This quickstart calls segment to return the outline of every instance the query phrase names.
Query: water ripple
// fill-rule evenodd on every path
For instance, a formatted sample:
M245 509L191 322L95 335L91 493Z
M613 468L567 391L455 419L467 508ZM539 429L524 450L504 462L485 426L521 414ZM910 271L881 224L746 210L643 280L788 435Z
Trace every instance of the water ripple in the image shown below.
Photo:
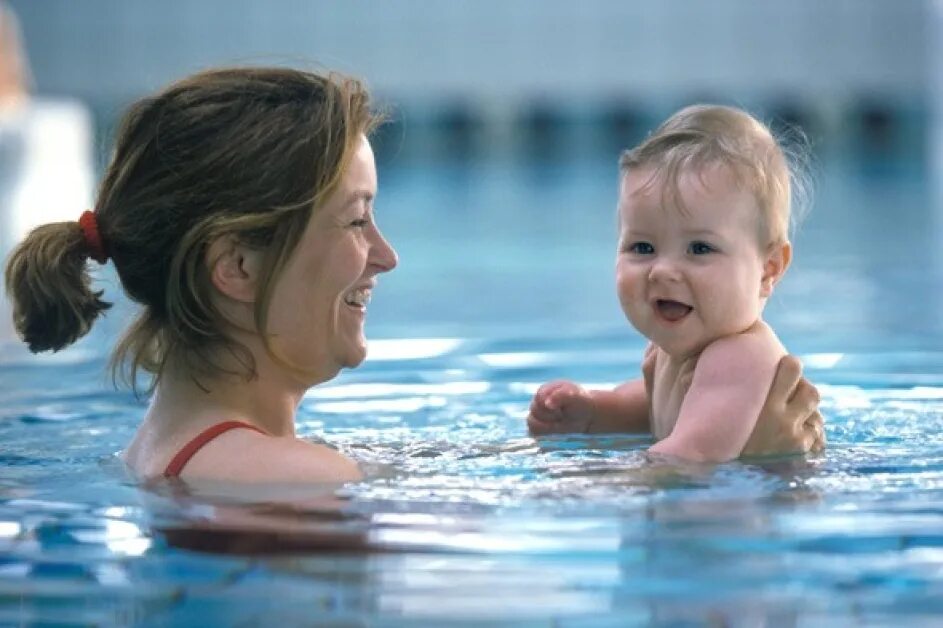
M813 354L806 372L820 383L830 447L824 455L708 466L657 464L644 453L650 439L639 436L564 436L537 441L527 436L524 421L531 394L541 382L566 372L581 381L609 385L638 370L636 346L626 351L606 335L557 343L544 339L431 343L396 358L406 345L391 345L383 358L306 394L299 412L299 435L328 441L362 462L369 477L338 492L292 487L261 487L255 492L213 486L189 492L141 490L122 473L113 455L131 436L143 406L129 394L88 389L89 363L0 363L0 439L0 594L24 600L36 621L65 622L40 601L53 600L86 623L141 619L184 624L211 616L232 624L226 609L282 601L271 615L297 621L312 603L338 621L368 612L386 618L407 607L416 619L423 604L469 618L529 619L547 611L594 618L618 609L622 617L684 619L671 602L684 595L695 608L788 620L802 616L813 624L863 607L876 616L921 618L938 611L943 580L943 395L932 374L943 371L943 354ZM26 390L15 383L40 375L62 386ZM26 616L0 604L0 619Z

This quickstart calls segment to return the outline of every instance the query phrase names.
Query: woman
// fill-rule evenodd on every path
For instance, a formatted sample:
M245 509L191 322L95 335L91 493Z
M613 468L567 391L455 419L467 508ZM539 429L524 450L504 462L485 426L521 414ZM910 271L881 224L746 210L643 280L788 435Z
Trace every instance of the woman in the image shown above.
M39 226L14 250L5 273L8 292L13 296L15 328L33 351L58 350L85 334L107 305L89 285L85 262L113 260L125 292L143 308L114 351L113 369L126 365L129 382L141 369L152 376L153 396L144 420L123 456L131 469L142 478L158 476L249 482L343 482L361 477L355 462L327 447L296 439L293 422L304 391L365 359L364 314L378 275L396 267L396 254L380 233L372 216L377 174L368 136L379 121L360 82L349 78L273 68L244 68L200 73L134 105L124 120L95 208L76 221ZM809 450L817 417L814 387L802 386L794 362L777 379L748 452Z

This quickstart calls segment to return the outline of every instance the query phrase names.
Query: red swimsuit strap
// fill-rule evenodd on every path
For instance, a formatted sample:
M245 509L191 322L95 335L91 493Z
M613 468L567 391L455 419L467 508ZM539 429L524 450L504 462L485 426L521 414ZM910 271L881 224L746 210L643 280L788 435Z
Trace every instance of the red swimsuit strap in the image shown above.
M167 478L178 477L186 464L204 446L222 433L234 429L244 428L253 430L265 434L263 430L251 424L239 421L226 421L214 425L206 429L191 440L176 454L166 468L163 475Z

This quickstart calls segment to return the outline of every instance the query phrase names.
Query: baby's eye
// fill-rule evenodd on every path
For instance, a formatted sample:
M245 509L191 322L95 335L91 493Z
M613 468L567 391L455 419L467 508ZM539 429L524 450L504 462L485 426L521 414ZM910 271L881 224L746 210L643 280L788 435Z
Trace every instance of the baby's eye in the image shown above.
M689 246L689 253L693 255L703 255L711 253L716 252L716 248L709 244L705 242L701 241L694 241Z
M639 255L650 255L654 253L654 247L648 242L640 241L642 242L634 242L629 244L624 250L627 252Z

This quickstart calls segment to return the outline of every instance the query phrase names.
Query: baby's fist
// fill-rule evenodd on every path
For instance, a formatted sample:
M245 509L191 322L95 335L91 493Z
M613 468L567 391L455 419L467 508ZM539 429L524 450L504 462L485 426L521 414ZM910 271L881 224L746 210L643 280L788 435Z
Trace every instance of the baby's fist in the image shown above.
M529 432L535 436L553 433L583 433L587 431L592 420L594 411L592 399L588 391L573 382L559 380L542 385L534 395L527 420Z

